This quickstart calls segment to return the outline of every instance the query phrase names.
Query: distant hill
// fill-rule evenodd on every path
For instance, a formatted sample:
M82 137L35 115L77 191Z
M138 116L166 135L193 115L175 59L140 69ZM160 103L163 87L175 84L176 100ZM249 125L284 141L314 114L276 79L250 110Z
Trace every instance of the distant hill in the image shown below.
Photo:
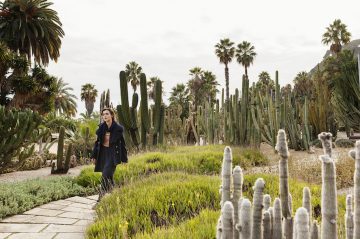
M358 57L357 56L360 52L360 39L358 39L350 42L342 47L342 50L349 50L353 52L354 53L354 57ZM325 59L331 55L331 51L329 50L328 49L324 56L322 62L318 64L312 69L309 72L310 75L312 75L316 70L319 64L321 65Z

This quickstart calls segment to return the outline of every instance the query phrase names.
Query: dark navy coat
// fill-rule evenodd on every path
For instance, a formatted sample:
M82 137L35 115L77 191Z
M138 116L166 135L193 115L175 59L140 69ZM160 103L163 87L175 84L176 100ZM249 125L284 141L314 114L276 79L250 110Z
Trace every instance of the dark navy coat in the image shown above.
M107 125L104 121L96 131L97 139L94 145L93 151L91 157L96 159L95 172L100 172L102 171L101 167L101 163L99 158L101 146L103 143L104 136L107 131L111 132L110 133L109 148L113 159L115 164L126 163L128 162L127 151L125 141L123 135L124 127L117 123L118 122L113 121L109 129Z

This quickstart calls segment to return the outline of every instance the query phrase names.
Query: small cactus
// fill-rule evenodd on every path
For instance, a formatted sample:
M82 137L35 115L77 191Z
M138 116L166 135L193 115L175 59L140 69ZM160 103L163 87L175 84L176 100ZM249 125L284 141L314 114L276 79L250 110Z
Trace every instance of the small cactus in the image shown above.
M230 188L231 182L232 159L232 155L231 148L227 146L224 151L224 155L222 169L222 174L221 172L222 178L222 185L221 202L222 207L224 203L231 200Z
M318 139L322 142L323 149L325 154L329 156L330 157L332 157L332 134L328 132L323 132L318 135Z
M235 225L237 225L239 221L239 201L242 195L242 188L243 180L242 169L239 167L241 166L236 166L233 171L233 188L234 188L232 201L234 208L234 216L235 222L234 220ZM239 238L239 234L238 230L235 230L234 235L235 233L235 238Z
M250 239L251 237L251 231L252 225L251 218L252 220L251 202L247 199L243 199L241 204L240 217L239 221L240 227L240 238L243 239Z
M274 207L273 207L274 212L273 229L273 239L282 239L282 222L281 207L281 203L279 198L276 198L274 201Z
M261 239L262 237L262 220L263 212L262 214L263 204L263 191L265 186L265 182L262 178L258 178L255 183L254 189L253 208L253 212L252 233L252 239Z
M360 140L358 140L355 145L355 149L350 151L349 153L351 157L355 160L355 164L354 183L354 233L354 239L360 239Z
M272 239L271 234L271 216L269 211L265 211L263 215L263 239Z
M322 214L321 231L321 238L333 239L337 239L337 225L336 221L337 215L337 202L336 183L335 164L333 160L327 155L321 155L320 158L322 162L322 199L321 206L322 204L321 210Z
M296 235L292 238L299 239L309 239L310 237L309 218L309 216L306 208L302 207L301 207L297 209L295 216L295 226L294 235ZM328 237L323 237L326 238Z
M354 217L352 209L352 197L351 195L347 195L346 202L346 208L345 221L346 235L346 239L353 239L354 237Z
M265 211L269 209L271 204L271 196L269 194L265 194L264 196L264 200L263 205L264 203L264 209Z
M309 226L311 223L312 214L311 211L312 211L311 208L311 196L310 189L308 187L304 187L303 190L303 199L302 206L308 211L309 217Z
M292 217L291 212L292 211L291 206L288 181L289 176L288 169L288 159L289 155L285 131L281 129L278 131L276 149L281 158L280 157L279 166L280 188L280 196L282 211L282 215L284 218L284 234L287 239L292 239L293 229L292 231L293 225L293 221Z
M222 235L221 239L233 239L234 235L234 208L231 202L230 201L226 201L224 204L222 211L222 220L221 218L222 224Z

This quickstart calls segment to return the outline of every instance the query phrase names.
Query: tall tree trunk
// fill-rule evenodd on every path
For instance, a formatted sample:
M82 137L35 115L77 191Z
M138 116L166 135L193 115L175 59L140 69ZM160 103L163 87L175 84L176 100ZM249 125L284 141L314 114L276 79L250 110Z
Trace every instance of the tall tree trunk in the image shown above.
M248 77L247 66L245 66L245 75L248 80Z
M228 111L229 95L229 72L228 65L229 64L225 63L225 73L226 89L226 98L225 102L226 108Z
M94 107L94 102L93 102L90 100L85 100L85 105L87 113L87 116L90 117L93 111Z

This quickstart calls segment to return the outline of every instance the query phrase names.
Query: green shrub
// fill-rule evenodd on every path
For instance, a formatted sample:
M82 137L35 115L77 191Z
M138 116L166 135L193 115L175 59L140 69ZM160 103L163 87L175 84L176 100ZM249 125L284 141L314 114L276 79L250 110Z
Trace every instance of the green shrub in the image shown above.
M0 218L4 218L6 216L12 215L24 212L32 208L53 201L79 195L88 195L96 193L93 188L85 188L75 183L74 179L69 177L53 177L50 179L39 179L13 183L4 183L0 184Z
M135 239L152 239L175 238L189 238L193 239L216 238L216 226L218 219L220 215L220 211L214 211L206 209L201 211L199 215L190 220L188 220L176 226L168 227L170 228L165 228L155 229L153 233L149 233L141 234L136 235Z
M335 141L335 145L338 147L348 148L352 148L355 147L355 143L352 140L348 139L338 139Z
M183 171L189 173L196 173L212 175L213 174L220 174L223 156L223 152L224 146L217 146L187 146L174 148L172 147L167 148L168 152L152 152L134 156L130 159L128 164L122 164L117 167L114 177L114 180L119 184L123 184L127 182L151 173L173 171ZM269 161L266 157L257 150L236 148L233 151L233 165L239 165L244 169L253 166L267 165ZM87 186L98 185L101 175L98 173L94 173L92 168L85 168L76 180L80 185Z
M128 236L132 236L137 233L150 232L156 227L175 225L185 220L198 215L200 211L206 208L213 209L219 209L220 205L220 197L218 189L220 181L218 177L212 176L189 175L182 173L165 173L153 175L143 180L139 180L114 191L111 195L105 196L97 208L98 220L88 228L88 233L89 238L113 238L114 235L124 235L123 229L126 224Z

